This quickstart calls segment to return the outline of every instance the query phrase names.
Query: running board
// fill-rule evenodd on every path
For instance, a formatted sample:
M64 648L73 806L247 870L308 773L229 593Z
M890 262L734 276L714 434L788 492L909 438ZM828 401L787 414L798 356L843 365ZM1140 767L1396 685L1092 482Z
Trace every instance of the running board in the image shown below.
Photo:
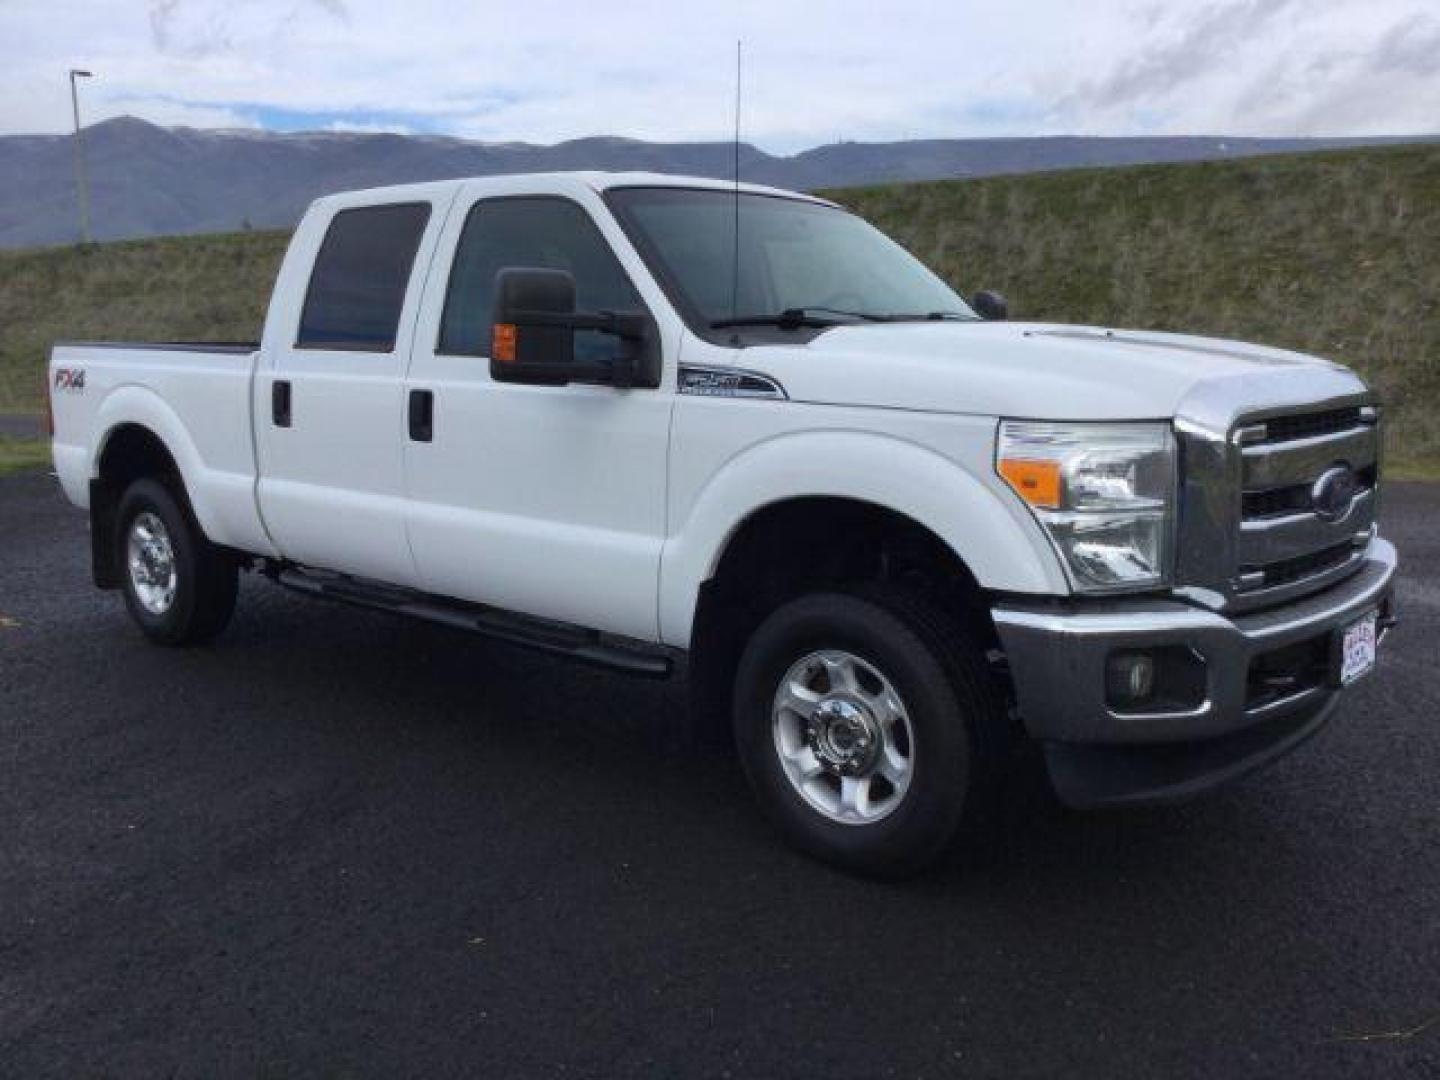
M501 611L487 606L452 601L393 586L339 575L317 574L288 565L269 569L266 573L281 586L301 594L389 612L482 635L638 677L662 679L672 674L672 660L658 649L628 648L606 642L597 631Z

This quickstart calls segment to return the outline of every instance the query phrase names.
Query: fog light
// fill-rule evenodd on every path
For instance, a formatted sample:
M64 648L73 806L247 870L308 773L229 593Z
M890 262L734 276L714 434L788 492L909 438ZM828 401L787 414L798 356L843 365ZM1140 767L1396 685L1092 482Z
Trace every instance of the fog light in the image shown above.
M1107 700L1111 705L1125 707L1143 703L1151 697L1155 688L1155 660L1151 654L1140 652L1123 652L1113 654L1107 659L1106 682Z

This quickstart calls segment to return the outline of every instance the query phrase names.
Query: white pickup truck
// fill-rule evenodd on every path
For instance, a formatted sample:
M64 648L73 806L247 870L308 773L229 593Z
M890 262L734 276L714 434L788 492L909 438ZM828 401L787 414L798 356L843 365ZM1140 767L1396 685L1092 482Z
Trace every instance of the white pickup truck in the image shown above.
M391 610L646 675L665 676L683 655L700 708L728 716L743 765L768 816L802 849L861 873L900 874L933 860L1026 748L1036 748L1060 799L1081 808L1183 798L1274 759L1322 726L1349 684L1371 672L1391 612L1395 549L1376 534L1381 415L1364 383L1344 366L1276 349L1172 334L1010 322L996 293L966 302L900 247L840 206L801 194L670 177L576 173L463 180L346 193L317 200L294 233L258 344L57 344L49 370L56 470L70 500L90 511L95 583L122 590L131 616L153 640L177 646L213 639L233 613L240 570L257 571L301 593Z

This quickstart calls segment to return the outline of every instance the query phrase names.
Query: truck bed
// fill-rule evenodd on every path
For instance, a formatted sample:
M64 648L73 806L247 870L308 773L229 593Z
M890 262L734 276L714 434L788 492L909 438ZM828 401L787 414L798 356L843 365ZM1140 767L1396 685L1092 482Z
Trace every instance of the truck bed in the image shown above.
M256 465L251 416L251 393L259 345L248 342L59 342L51 353L48 384L55 423L53 453L56 471L68 497L82 507L89 506L89 481L98 474L101 457L121 426L117 418L146 427L164 440L175 459L197 518L213 541L249 551L267 551L271 546L262 526L255 495Z

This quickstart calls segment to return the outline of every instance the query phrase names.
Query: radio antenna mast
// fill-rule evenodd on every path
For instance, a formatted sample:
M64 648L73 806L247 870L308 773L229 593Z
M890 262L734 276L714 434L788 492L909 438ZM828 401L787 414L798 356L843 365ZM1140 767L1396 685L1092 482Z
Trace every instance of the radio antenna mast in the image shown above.
M739 239L740 221L740 145L741 123L742 55L742 40L737 39L736 50L733 161L734 198L733 204L732 296L731 317L738 317L738 294L740 273L739 262L740 243Z

